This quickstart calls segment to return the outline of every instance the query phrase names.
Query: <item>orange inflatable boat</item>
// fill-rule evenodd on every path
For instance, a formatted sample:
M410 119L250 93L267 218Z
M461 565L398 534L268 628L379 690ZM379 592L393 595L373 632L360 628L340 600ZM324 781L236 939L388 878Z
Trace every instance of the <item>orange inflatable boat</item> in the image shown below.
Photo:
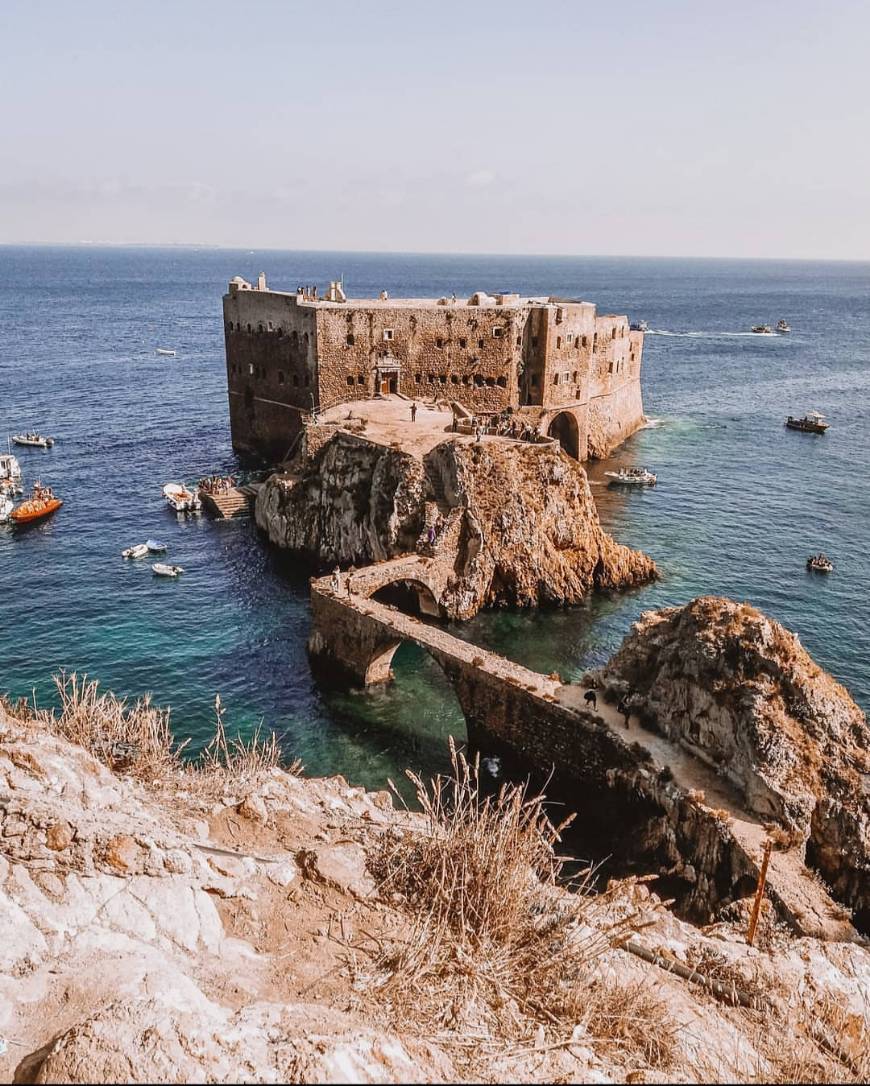
M42 518L52 513L62 506L63 502L55 496L50 487L45 487L37 482L29 499L23 502L11 512L10 519L17 524L25 524Z

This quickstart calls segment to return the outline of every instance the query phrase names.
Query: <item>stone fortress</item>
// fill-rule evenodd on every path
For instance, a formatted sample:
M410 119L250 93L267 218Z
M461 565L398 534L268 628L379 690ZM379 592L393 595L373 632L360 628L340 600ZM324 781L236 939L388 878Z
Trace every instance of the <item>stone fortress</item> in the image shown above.
M476 292L467 299L391 299L384 291L378 299L347 299L341 283L333 282L324 298L308 287L289 292L270 290L262 273L255 286L237 275L230 283L223 304L231 429L234 449L273 461L282 460L306 425L334 406L390 396L452 405L456 415L494 416L510 408L538 433L558 439L565 451L578 460L604 456L644 423L640 378L644 333L630 329L626 316L597 314L595 304L579 300Z

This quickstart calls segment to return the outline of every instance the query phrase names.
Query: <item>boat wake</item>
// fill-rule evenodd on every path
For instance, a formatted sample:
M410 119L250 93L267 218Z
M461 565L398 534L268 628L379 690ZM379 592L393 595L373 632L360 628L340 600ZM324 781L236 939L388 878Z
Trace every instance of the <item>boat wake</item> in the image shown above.
M707 331L676 331L660 329L651 329L644 333L648 336L658 336L678 338L751 338L755 339L780 338L779 334L775 332L763 333L754 333L750 331L721 332Z

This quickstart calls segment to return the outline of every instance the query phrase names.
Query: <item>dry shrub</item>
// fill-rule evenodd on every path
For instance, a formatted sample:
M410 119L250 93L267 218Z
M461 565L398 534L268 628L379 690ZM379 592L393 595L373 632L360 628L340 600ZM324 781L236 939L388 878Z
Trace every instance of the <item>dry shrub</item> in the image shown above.
M53 678L62 704L59 711L43 709L25 702L4 706L11 716L24 724L40 726L65 740L82 747L111 769L126 772L147 782L176 771L184 744L175 745L169 723L170 711L153 707L148 695L131 705L110 692L100 693L98 681L74 673L62 673Z
M785 1015L780 1016L772 1030L770 1021L760 1022L755 1040L756 1046L773 1071L765 1080L776 1083L799 1082L821 1082L844 1083L870 1081L870 1003L865 1003L862 1014L851 1013L832 994L826 993L818 998L798 998ZM782 1044L782 1037L788 1037L788 1044Z
M60 698L60 710L42 709L25 701L15 703L3 702L3 707L11 717L26 725L41 727L67 741L82 747L113 771L131 776L148 784L176 782L210 791L225 792L250 783L259 776L280 764L281 754L276 736L272 732L264 739L258 726L250 740L227 737L219 694L215 700L215 735L197 759L185 762L181 756L189 741L175 742L170 725L170 710L154 707L148 695L132 704L110 692L100 693L98 681L72 673L63 673L53 678ZM298 772L302 767L295 761L287 771Z
M555 849L568 820L557 827L546 816L543 796L528 797L524 787L506 783L495 797L481 794L478 762L470 763L450 743L453 773L428 785L409 771L424 818L422 829L386 834L371 865L383 895L405 906L412 919L410 936L382 950L378 962L380 999L388 1006L395 1024L439 1029L481 1022L492 1035L508 1041L527 1041L541 1023L562 1044L579 1024L603 1047L612 1046L657 1066L667 1066L674 1053L676 1028L663 1001L643 985L627 985L606 976L597 959L638 929L638 913L614 910L611 892L592 895L590 871L585 872L572 895L559 890L563 864Z

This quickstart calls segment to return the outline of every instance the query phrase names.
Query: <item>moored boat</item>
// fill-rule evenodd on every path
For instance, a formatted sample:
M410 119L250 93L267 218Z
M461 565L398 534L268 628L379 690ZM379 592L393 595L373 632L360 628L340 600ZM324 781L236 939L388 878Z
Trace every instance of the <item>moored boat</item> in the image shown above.
M21 479L21 470L20 465L16 457L10 453L5 454L0 454L0 481L14 481Z
M158 576L174 578L185 571L180 566L161 563L154 563L152 566L153 573Z
M149 547L145 544L138 544L127 548L121 552L124 559L138 559L147 556L149 553Z
M156 348L156 354L161 356L174 357L176 356L176 349Z
M163 495L168 505L176 512L198 512L202 506L201 500L197 491L188 489L184 484L170 482L163 487Z
M775 329L778 334L787 334L791 332L791 329L787 322L783 319L780 319L777 323Z
M167 550L167 545L160 541L152 539L147 539L144 545L148 552L157 554L158 553L165 553Z
M12 435L11 440L16 445L27 447L36 447L46 449L53 447L55 443L54 438L40 434L36 432L27 432L22 434Z
M833 563L825 554L821 552L811 556L807 559L806 566L807 570L813 572L828 573L833 572L834 568Z
M639 467L622 468L617 471L608 471L604 473L611 481L610 485L649 486L655 485L657 481L657 475L645 468Z
M0 524L6 523L9 520L14 507L11 499L0 493Z
M811 411L801 418L797 418L792 416L788 416L785 423L786 427L795 430L819 434L823 434L829 427L824 415L818 412Z
M13 523L20 525L40 519L54 512L62 506L62 500L56 497L50 487L42 486L38 480L34 485L31 497L22 503L12 511L10 518Z
M757 325L751 327L751 332L757 334L765 334L769 335L772 334L772 328L768 325Z

